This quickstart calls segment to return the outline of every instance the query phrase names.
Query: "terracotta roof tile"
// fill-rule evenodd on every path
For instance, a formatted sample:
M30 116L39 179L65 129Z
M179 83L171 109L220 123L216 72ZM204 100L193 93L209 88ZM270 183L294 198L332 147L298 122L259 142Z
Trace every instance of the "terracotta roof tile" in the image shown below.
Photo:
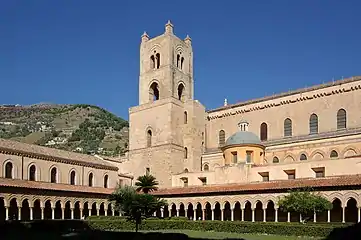
M94 156L72 152L58 149L40 146L32 144L28 144L15 141L7 140L0 138L0 151L6 151L19 153L24 154L34 155L45 158L56 159L62 161L72 162L73 163L83 165L91 165L96 168L105 168L116 171L119 169L112 164L100 158Z
M186 187L168 188L160 189L152 194L162 196L175 195L189 195L193 194L204 195L214 193L246 192L252 191L279 190L296 189L294 188L310 187L314 188L319 187L325 187L348 186L361 186L361 174L357 175L348 175L331 177L321 178L296 179L294 180L283 180L264 182L259 182L243 184L235 184L213 185Z
M0 178L0 187L26 188L31 189L45 190L56 191L62 191L73 192L99 194L110 194L115 190L110 188L93 187L76 185L62 184L53 183L36 181L29 181L25 180L15 179Z

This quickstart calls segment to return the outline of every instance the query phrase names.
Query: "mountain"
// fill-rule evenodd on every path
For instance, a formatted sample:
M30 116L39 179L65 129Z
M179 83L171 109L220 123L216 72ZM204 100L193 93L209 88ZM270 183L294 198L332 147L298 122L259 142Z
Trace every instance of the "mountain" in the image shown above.
M0 105L0 138L10 139L22 142L89 154L97 154L109 156L116 156L125 152L128 147L128 122L125 120L99 107L90 105L82 104L68 105L45 103L41 103L28 106L14 105Z

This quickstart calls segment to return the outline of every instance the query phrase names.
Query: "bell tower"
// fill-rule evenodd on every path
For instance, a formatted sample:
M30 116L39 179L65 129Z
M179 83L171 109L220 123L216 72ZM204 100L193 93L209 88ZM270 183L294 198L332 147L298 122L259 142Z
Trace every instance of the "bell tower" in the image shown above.
M174 35L173 30L174 28L172 23L169 20L165 26L165 32L161 35L150 39L147 33L145 31L141 37L140 56L139 96L139 105L145 104L151 102L162 99L173 97L184 101L188 99L193 99L193 55L191 38L188 36L183 40Z
M129 109L129 160L134 176L137 177L144 174L148 171L157 178L161 187L171 187L173 176L184 171L200 171L201 167L202 142L205 126L205 107L196 100L193 100L194 93L193 72L193 54L191 38L187 35L183 40L174 35L174 26L169 20L165 26L164 34L151 38L145 31L141 37L140 52L139 99L139 105Z

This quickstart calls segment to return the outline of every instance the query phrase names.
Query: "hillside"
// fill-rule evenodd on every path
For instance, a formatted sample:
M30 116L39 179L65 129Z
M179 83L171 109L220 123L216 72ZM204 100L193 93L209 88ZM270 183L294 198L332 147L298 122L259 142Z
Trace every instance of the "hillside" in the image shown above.
M94 106L82 104L72 105L39 104L29 106L7 105L0 106L0 138L10 139L22 142L50 147L89 154L95 153L108 156L116 156L123 153L128 148L128 122L101 108Z

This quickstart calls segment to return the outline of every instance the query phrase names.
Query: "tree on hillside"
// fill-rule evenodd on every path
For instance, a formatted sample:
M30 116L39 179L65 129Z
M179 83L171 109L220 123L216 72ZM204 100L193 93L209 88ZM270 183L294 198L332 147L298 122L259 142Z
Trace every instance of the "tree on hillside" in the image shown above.
M156 181L156 178L147 172L146 174L137 178L137 183L136 181L135 186L137 186L137 189L135 189L139 192L142 192L146 194L150 192L155 191L158 189L158 181Z
M133 187L129 186L120 186L109 196L109 200L115 202L115 209L119 211L131 221L134 221L136 225L136 233L138 230L138 228L141 223L142 219L150 218L154 213L167 205L166 201L159 198L153 195L148 194L138 193Z
M287 212L295 212L301 215L301 221L304 223L310 219L312 219L315 212L318 213L326 211L332 209L332 203L328 201L325 197L315 193L311 189L307 189L292 191L287 195L279 199L278 204L282 211Z

